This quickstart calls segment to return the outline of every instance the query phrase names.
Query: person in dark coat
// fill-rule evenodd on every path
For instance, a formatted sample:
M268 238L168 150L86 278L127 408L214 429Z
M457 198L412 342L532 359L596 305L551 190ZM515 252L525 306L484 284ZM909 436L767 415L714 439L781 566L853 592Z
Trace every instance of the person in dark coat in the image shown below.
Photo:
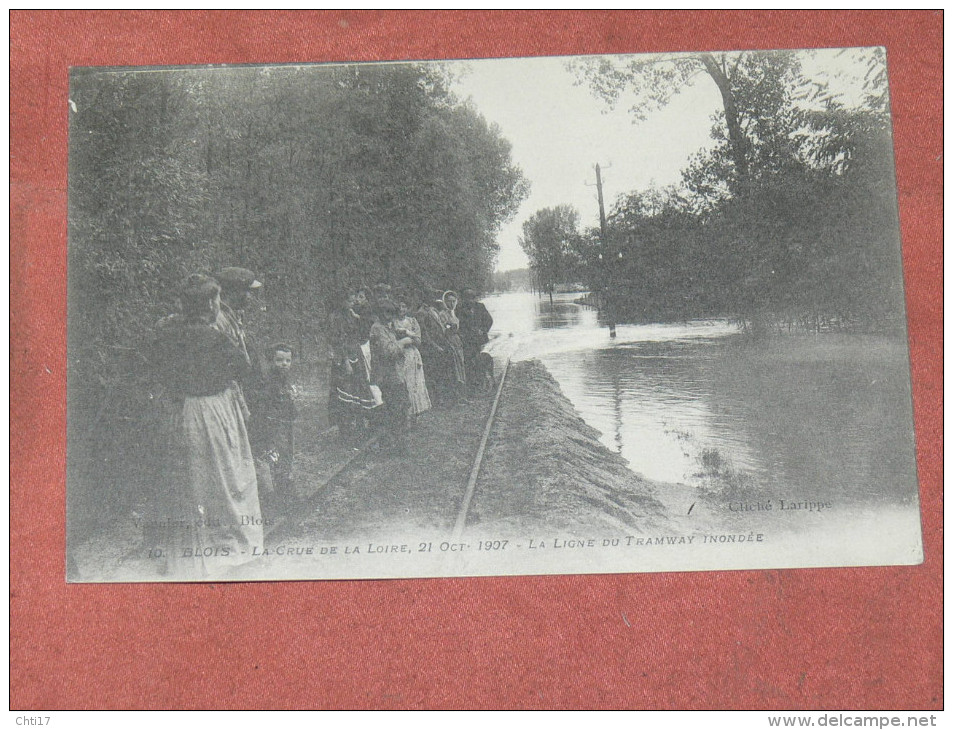
M421 342L418 348L421 356L431 398L435 405L443 405L453 401L454 397L453 381L453 357L446 329L435 306L440 294L427 291L420 296L421 303L415 317L421 327Z
M294 426L297 415L295 400L295 388L290 381L293 353L291 346L279 342L270 348L271 362L265 373L259 400L254 444L257 460L261 465L258 482L264 481L261 474L266 468L272 485L274 501L280 505L288 506L294 501L293 484L294 454L295 444Z
M215 322L216 328L223 332L242 352L247 361L254 367L258 365L255 361L253 349L249 348L243 320L245 311L253 300L253 295L262 285L251 270L239 267L227 267L216 274L215 278L221 288L221 310Z
M476 293L473 289L467 288L462 291L462 300L456 310L459 321L459 334L463 343L465 360L467 367L467 383L474 385L479 384L484 374L477 371L481 361L478 356L489 340L488 333L493 324L493 319L484 305L476 299Z

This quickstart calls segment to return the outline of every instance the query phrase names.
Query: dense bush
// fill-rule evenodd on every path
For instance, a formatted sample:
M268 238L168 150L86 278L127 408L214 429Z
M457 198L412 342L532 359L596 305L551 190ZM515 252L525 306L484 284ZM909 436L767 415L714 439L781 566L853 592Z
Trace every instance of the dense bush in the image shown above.
M614 102L626 88L636 96L636 118L668 102L690 80L707 74L720 90L725 107L713 117L711 148L700 151L683 171L681 184L665 189L644 190L619 197L609 213L605 237L597 230L565 238L576 243L574 253L589 286L600 293L606 291L617 318L636 321L728 315L759 331L769 327L890 329L903 324L902 272L885 65L882 49L851 49L827 61L863 71L850 104L828 91L824 81L804 77L801 52L750 52L586 60L576 64L597 95Z

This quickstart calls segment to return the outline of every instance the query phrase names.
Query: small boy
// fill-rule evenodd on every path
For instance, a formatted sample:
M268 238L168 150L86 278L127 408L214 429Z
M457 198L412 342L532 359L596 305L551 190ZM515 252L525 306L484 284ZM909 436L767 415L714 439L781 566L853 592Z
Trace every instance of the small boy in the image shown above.
M289 378L293 357L293 349L288 345L279 342L270 348L270 362L264 376L258 412L254 414L252 422L257 434L257 450L260 461L267 465L273 485L275 500L287 506L293 499L294 426L297 411L294 399L296 391Z

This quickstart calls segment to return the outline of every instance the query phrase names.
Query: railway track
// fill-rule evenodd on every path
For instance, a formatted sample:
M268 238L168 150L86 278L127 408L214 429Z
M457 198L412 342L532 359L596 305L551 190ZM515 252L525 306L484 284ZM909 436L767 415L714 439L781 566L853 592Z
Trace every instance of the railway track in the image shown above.
M373 447L379 440L379 436L374 436L366 441L358 448L354 450L344 459L335 465L330 472L308 498L297 504L292 515L281 515L270 528L265 530L264 537L270 540L279 540L298 527L301 523L317 506L319 500L323 495L325 491L354 465L368 455Z
M507 375L510 359L508 357L504 362L502 373L483 432L480 444L470 471L465 495L456 519L451 539L455 541L459 540L465 527L466 521L473 495L474 494L488 439L493 426L497 410Z
M314 488L309 496L297 505L292 514L280 516L270 528L265 530L265 538L271 541L277 541L285 538L297 528L314 511L328 488L337 483L354 467L364 462L372 453L373 447L378 443L379 437L374 436L335 465L318 486ZM492 404L483 428L482 437L470 468L464 495L454 523L451 539L458 540L464 531L471 503L475 492L487 446L501 398L510 362L509 355L504 361L501 375L496 385Z

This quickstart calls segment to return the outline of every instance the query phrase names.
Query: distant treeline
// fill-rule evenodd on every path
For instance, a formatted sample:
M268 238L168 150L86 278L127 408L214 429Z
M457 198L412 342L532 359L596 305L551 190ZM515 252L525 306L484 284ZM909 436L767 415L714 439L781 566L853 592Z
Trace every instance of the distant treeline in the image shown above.
M448 71L439 65L377 65L204 68L139 71L124 69L79 69L72 72L70 90L69 231L69 343L71 424L84 423L116 451L148 411L147 368L141 353L157 319L174 311L177 287L188 273L238 265L252 269L265 286L249 326L261 338L286 340L312 359L324 359L323 348L317 349L327 309L338 305L346 285L386 282L405 291L429 287L487 286L497 250L496 234L527 194L528 185L511 159L509 142L475 110L450 94ZM102 465L102 450L93 449L93 470Z
M495 272L492 277L492 287L494 291L504 292L519 291L531 291L533 288L533 279L531 270L528 268L521 268L499 272Z
M601 65L586 72L596 91L605 96L627 82L649 100L668 98L668 87L654 85L693 73L709 73L722 91L726 109L713 119L712 148L698 153L683 172L680 185L622 195L608 211L605 240L599 229L577 230L578 213L568 206L540 210L524 226L523 244L542 279L555 283L583 278L621 320L637 321L729 315L757 331L768 327L888 329L903 323L903 295L896 194L885 69L879 49L862 49L853 62L866 72L863 102L848 109L819 83L801 77L798 53L786 52L680 56L671 61L672 78L663 74L665 64L630 66L614 77Z

